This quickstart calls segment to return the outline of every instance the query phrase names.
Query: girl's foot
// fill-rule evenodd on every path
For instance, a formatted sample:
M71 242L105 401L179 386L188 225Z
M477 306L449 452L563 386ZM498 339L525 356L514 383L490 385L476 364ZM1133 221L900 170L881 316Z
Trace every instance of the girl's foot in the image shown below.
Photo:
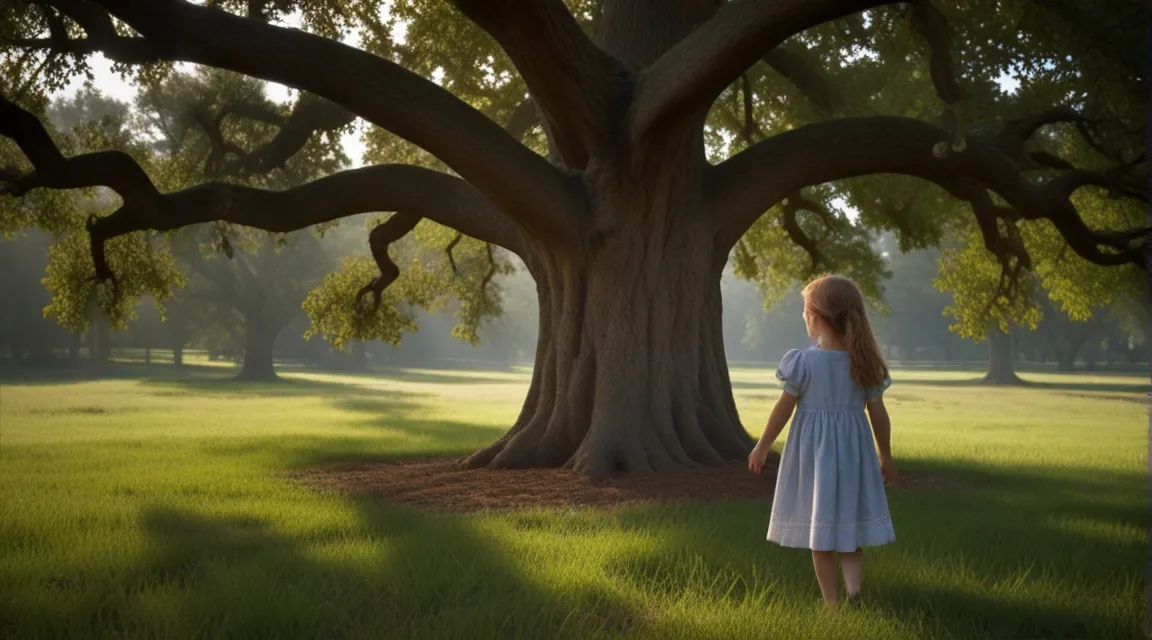
M861 595L858 591L856 594L848 594L846 599L846 603L849 608L855 609L861 607Z

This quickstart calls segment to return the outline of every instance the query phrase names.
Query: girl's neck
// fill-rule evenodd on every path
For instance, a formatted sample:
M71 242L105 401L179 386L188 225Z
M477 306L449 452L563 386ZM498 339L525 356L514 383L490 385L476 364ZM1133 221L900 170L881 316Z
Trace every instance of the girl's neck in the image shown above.
M818 343L819 348L823 350L834 351L847 351L847 345L838 337L823 337L823 335Z

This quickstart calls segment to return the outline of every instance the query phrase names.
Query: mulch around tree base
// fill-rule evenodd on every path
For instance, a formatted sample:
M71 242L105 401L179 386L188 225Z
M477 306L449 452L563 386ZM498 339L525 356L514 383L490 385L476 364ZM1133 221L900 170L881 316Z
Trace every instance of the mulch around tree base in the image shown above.
M288 476L314 489L365 495L387 502L438 512L466 513L544 508L591 508L601 510L655 503L709 502L757 502L769 505L773 496L776 467L766 467L759 476L750 472L745 464L734 463L730 466L653 474L621 474L596 483L588 482L570 470L552 469L505 470L463 470L457 461L440 459L396 462L350 462L292 472ZM897 490L921 490L945 487L951 483L946 479L934 476L902 474Z

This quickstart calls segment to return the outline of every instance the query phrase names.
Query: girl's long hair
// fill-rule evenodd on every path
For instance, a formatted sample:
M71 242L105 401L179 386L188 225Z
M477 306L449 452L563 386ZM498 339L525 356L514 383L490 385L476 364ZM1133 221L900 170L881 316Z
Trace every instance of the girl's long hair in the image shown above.
M851 360L851 377L856 384L866 389L881 385L888 376L889 372L867 316L863 296L858 287L848 278L836 275L829 275L814 280L805 287L803 294L807 310L820 316L840 335L847 347Z

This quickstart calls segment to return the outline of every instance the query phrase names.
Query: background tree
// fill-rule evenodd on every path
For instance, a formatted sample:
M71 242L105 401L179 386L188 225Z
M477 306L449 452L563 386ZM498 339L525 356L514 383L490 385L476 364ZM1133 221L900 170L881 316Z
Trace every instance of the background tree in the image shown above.
M540 316L536 365L522 414L504 438L467 459L471 467L567 466L594 478L616 471L668 470L743 458L751 444L734 407L724 356L719 282L731 252L748 275L771 271L769 293L820 268L847 272L878 298L883 265L868 243L869 231L894 230L906 249L936 244L954 220L972 221L987 252L996 258L1009 302L1021 275L1036 266L1022 235L1025 224L1050 232L1085 262L1126 270L1144 266L1145 223L1107 225L1077 208L1101 189L1145 201L1143 147L1143 4L1132 2L1087 11L1082 4L974 1L960 6L821 0L562 3L558 0L440 4L396 1L385 19L374 2L216 2L200 5L174 0L49 0L0 8L0 31L8 44L0 133L14 141L7 191L17 196L98 184L112 185L124 204L89 227L97 280L110 283L128 273L112 254L137 233L219 220L284 233L361 212L396 211L372 231L374 267L352 259L306 302L316 330L337 343L356 338L397 339L412 321L392 303L433 304L455 294L468 320L499 306L488 286L500 267L492 244L520 257L538 285ZM222 182L170 189L140 160L116 152L75 155L50 138L37 119L39 94L83 66L85 55L96 51L139 69L139 82L163 76L175 60L217 67L299 88L298 110L310 100L330 101L371 123L369 162L386 161L278 191ZM1092 121L1091 139L1111 157L1106 169L1074 164L1047 146L1033 154L1048 124L1075 119ZM422 229L427 245L471 251L482 269L472 283L442 263L416 259L400 270L387 246ZM1011 72L1039 78L1035 101L1002 95L994 80ZM335 39L354 26L361 31L361 49ZM362 314L356 292L388 302ZM297 9L302 30L277 25ZM832 205L839 199L857 208L856 221ZM403 43L391 37L392 22L407 25ZM539 132L521 125L536 109ZM903 180L863 177L901 173Z
M201 311L224 331L234 334L242 348L243 366L238 379L267 381L276 379L273 362L273 352L277 337L294 318L302 313L301 305L312 286L318 283L326 268L325 252L318 247L318 238L305 230L278 239L261 231L241 240L231 240L233 258L219 254L213 243L196 243L196 237L184 237L176 253L178 262L190 275L186 296L207 307ZM239 238L234 232L230 237Z
M56 350L69 349L70 360L78 356L78 335L71 334L43 316L42 310L50 301L50 296L41 283L47 263L47 250L51 243L50 236L36 230L0 240L0 272L6 274L0 280L0 298L5 301L0 316L0 357L31 364L45 365L54 358Z

